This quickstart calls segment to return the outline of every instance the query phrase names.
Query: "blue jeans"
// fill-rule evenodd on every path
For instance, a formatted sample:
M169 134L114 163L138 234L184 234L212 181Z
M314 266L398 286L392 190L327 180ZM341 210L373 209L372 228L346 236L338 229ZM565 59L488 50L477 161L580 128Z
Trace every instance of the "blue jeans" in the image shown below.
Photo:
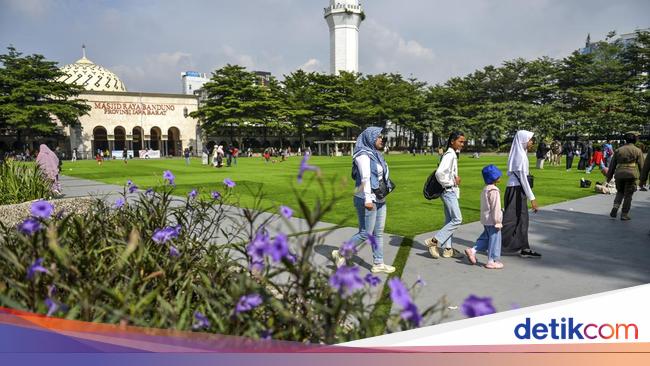
M375 207L373 210L367 210L364 206L365 200L355 196L354 199L354 205L357 211L359 226L359 232L350 239L357 246L364 242L368 239L368 233L374 236L377 243L377 247L372 249L373 257L373 264L380 264L384 263L383 252L383 234L386 217L386 203L374 203Z
M487 251L489 261L497 261L500 259L501 251L501 230L497 230L495 226L491 225L484 225L484 230L477 240L474 248L477 252L482 251Z
M587 167L586 172L589 173L592 171L595 165L595 164L592 163ZM604 162L601 162L599 165L601 170L605 169L605 165Z
M462 223L462 217L456 193L452 190L447 190L440 195L443 202L445 218L445 225L438 231L434 237L438 243L440 247L451 248L452 244L453 234Z

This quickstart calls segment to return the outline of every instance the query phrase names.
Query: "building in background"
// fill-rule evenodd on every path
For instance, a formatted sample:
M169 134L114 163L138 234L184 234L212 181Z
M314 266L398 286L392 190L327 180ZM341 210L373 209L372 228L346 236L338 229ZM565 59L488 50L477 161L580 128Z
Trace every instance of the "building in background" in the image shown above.
M365 14L358 0L330 0L330 5L324 9L324 17L329 27L330 35L330 69L332 74L337 74L341 71L355 72L359 71L358 53L359 43L359 27L361 23L365 18Z
M207 83L210 79L206 73L201 73L194 71L187 71L181 73L182 85L182 93L188 95L194 95L195 91L201 89L205 83Z
M83 57L76 62L62 67L64 74L57 80L82 86L87 90L79 94L79 99L84 99L91 108L88 114L80 117L78 126L65 128L65 141L58 141L59 145L69 157L73 149L77 150L79 158L92 158L97 150L109 150L113 156L121 156L124 148L136 157L145 151L149 157L170 156L181 156L183 148L190 148L194 151L201 151L202 147L198 121L188 116L198 108L198 98L194 95L139 92L129 92L117 75L86 58L84 46Z

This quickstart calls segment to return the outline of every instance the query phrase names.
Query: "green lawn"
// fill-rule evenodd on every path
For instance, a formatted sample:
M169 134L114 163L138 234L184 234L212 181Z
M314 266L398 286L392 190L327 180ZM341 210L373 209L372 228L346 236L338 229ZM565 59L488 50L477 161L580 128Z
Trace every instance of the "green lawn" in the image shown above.
M184 195L197 187L206 198L211 190L223 190L223 178L230 178L237 183L236 192L240 194L242 205L252 205L252 192L262 186L269 207L283 204L296 208L296 201L292 187L300 188L309 187L303 197L312 202L319 185L310 182L314 172L306 172L303 184L295 182L300 161L300 157L291 157L284 163L266 164L262 158L240 158L237 167L217 169L201 165L200 159L193 159L190 166L186 166L183 159L131 160L127 165L120 161L105 161L101 167L94 161L65 162L62 169L64 175L72 176L121 185L131 178L142 189L158 184L164 170L170 169L176 177L177 195ZM416 234L437 230L442 226L444 219L440 200L426 201L422 195L422 186L429 173L437 166L438 157L427 156L389 155L386 159L389 165L392 179L398 187L388 198L387 232L412 238ZM593 193L593 189L579 189L580 177L589 177L593 181L602 181L604 177L598 173L589 176L575 170L568 172L561 168L549 168L539 171L532 166L531 172L535 177L535 193L541 206L587 196ZM459 169L462 180L460 204L465 223L479 220L480 192L483 186L480 168L491 163L505 170L506 156L484 156L480 159L472 159L467 155L462 155L459 162ZM348 178L348 183L341 188L348 191L350 198L339 201L334 211L325 218L330 222L342 222L349 226L357 226L356 218L352 204L353 182L350 177L351 157L313 157L309 163L319 167L325 180L336 178ZM501 190L505 192L505 182L501 182Z

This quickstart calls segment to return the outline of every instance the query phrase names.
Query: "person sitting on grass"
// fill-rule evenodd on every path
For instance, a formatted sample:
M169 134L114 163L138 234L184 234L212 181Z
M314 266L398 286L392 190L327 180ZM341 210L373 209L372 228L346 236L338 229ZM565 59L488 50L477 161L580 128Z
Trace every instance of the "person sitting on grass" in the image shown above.
M502 215L500 199L500 191L496 184L500 183L500 179L502 172L495 166L491 164L484 167L482 171L483 178L486 185L481 193L481 214L480 221L484 226L484 230L477 240L475 247L466 249L465 253L468 259L471 264L477 264L475 252L487 250L488 257L488 261L484 268L493 269L501 269L505 266L499 261L501 249L501 239Z

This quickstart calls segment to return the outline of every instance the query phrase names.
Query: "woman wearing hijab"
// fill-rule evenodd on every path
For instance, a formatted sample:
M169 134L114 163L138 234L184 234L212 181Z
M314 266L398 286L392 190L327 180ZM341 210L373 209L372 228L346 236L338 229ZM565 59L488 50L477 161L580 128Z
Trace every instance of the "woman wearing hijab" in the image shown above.
M40 169L47 178L52 181L52 192L56 194L60 194L59 173L59 160L55 153L51 150L44 144L40 144L39 151L36 161Z
M357 213L359 225L359 232L352 237L349 242L356 246L368 240L371 245L373 256L373 265L370 272L376 273L380 272L391 273L395 271L395 267L385 264L383 256L383 233L386 217L386 203L385 198L378 198L375 193L381 184L389 182L389 170L381 152L384 146L381 134L382 129L378 127L368 127L357 139L353 155L352 176L355 180L357 188L353 200ZM337 250L333 250L332 256L338 268L345 263L345 257Z
M435 175L436 179L445 190L440 197L443 202L445 218L445 225L438 231L434 237L426 240L425 243L432 257L436 259L440 257L440 249L443 248L442 253L443 258L453 258L455 253L452 247L452 241L454 233L462 223L462 216L458 201L460 196L459 186L461 182L458 171L458 154L464 146L465 142L465 138L463 133L459 131L455 131L450 134L447 143L447 148L442 157Z
M530 249L528 238L528 225L529 221L527 199L531 201L531 205L534 212L537 212L538 206L527 177L529 173L529 162L527 153L532 144L533 132L522 130L517 132L513 141L508 159L507 174L509 178L505 194L504 205L505 209L503 217L502 240L502 250L505 252L519 252L520 257L529 258L541 258L542 255Z
M219 168L223 167L224 152L223 145L219 145L217 149L217 163L218 163L217 167Z

